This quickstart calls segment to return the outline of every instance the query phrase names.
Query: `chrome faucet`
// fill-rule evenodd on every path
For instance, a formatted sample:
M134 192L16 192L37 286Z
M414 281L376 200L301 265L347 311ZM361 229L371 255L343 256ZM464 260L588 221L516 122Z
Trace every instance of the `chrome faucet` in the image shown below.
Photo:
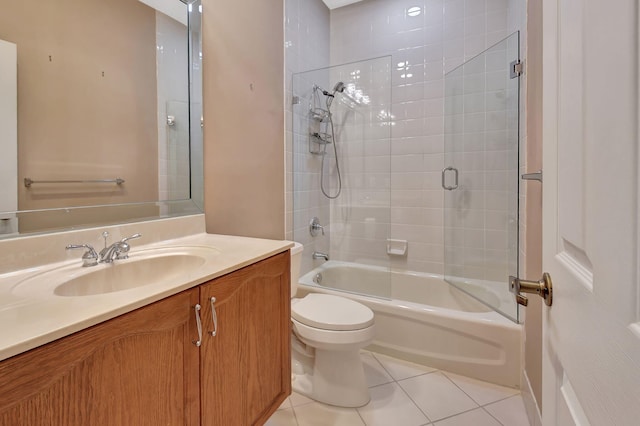
M127 259L130 246L127 241L133 239L141 237L141 234L135 234L129 237L127 237L108 246L106 242L109 233L105 231L102 235L105 240L105 246L98 254L96 251L91 245L87 244L76 245L76 244L67 245L66 250L85 248L87 251L82 255L83 267L95 266L99 263L111 263L115 260Z
M101 250L99 254L99 263L112 263L116 259L120 259L123 254L128 252L130 248L128 244L118 241L107 247Z
M126 242L129 240L142 237L139 233L123 239L114 243L107 247L106 244L106 239L109 233L103 233L103 237L105 238L105 247L100 251L99 256L99 263L111 263L115 260L122 260L128 258L128 253L130 250L130 245Z
M330 260L329 259L329 255L321 252L314 251L312 255L313 260L318 259L323 259L326 261Z

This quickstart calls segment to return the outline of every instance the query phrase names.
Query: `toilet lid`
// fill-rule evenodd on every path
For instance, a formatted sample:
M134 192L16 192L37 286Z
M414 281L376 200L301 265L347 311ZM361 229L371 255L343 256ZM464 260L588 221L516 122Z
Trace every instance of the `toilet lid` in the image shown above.
M374 312L366 306L346 298L332 295L312 293L292 304L291 311L292 317L296 320L308 326L328 330L357 330L366 328L374 324Z

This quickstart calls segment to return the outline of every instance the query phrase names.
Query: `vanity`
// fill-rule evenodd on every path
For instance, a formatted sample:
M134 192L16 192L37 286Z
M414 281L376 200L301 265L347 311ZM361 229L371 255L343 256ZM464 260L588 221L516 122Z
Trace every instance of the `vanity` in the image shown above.
M290 242L206 234L203 211L202 29L200 0L119 0L107 2L75 0L48 5L0 0L0 85L4 112L0 137L2 180L0 199L0 425L262 425L291 392L290 329ZM96 247L95 251L64 250L71 245ZM119 241L120 245L97 256L99 250Z
M23 425L51 424L62 425L159 425L248 425L264 423L290 393L290 242L207 234L200 232L174 238L177 228L192 227L203 231L204 222L201 216L176 218L109 228L114 235L126 235L135 229L145 228L139 245L132 244L130 258L94 268L118 268L150 261L154 269L173 268L173 257L200 257L199 261L186 261L184 271L140 286L130 283L118 288L91 289L88 294L55 292L62 287L60 276L73 277L94 273L83 267L78 253L66 253L61 245L59 252L66 260L38 266L31 259L32 266L0 275L0 320L3 330L0 342L0 424ZM98 230L85 230L30 238L34 247L55 246L56 242L99 234ZM0 241L4 250L9 243L28 245L28 241ZM145 243L154 232L160 233L149 244ZM126 271L120 279L128 280Z

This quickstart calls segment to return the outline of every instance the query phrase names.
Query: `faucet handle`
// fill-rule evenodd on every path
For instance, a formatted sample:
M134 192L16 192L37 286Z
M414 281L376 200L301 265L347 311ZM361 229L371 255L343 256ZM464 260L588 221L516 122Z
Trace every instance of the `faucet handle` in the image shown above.
M321 225L318 217L313 217L309 223L309 227L310 235L315 237L317 234L318 230L321 230L322 235L325 235L324 227Z
M123 238L119 243L119 249L117 252L116 258L117 260L121 260L128 259L128 254L130 250L130 245L126 242L129 240L139 238L143 235L139 233L137 233L133 235L132 236Z
M66 246L66 250L86 248L88 250L82 255L83 265L81 266L85 267L96 266L98 263L98 254L92 246L88 244L84 244L80 245L71 244Z
M142 237L142 234L138 233L137 233L125 238L124 238L119 242L124 243L129 240L134 239L136 239Z

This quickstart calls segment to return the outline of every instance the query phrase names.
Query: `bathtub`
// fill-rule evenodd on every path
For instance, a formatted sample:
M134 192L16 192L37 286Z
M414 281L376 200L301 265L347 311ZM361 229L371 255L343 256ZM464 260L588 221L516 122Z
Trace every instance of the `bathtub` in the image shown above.
M444 281L441 276L403 271L396 271L385 268L338 261L329 261L300 277L297 295L301 297L312 292L335 294L351 298L371 308L375 314L376 335L373 343L367 348L373 351L451 372L506 386L519 388L522 367L523 339L522 326L514 323Z

